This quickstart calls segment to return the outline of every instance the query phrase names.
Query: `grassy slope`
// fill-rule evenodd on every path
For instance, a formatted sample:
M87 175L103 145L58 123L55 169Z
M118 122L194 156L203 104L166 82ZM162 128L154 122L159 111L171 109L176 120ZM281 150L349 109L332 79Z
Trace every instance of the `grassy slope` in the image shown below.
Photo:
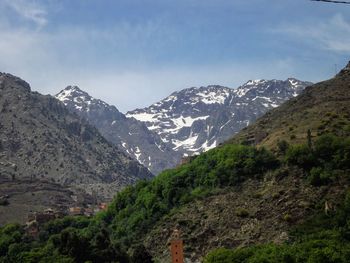
M311 130L313 137L315 137L328 132L332 132L341 136L350 136L350 69L341 71L335 78L314 85L309 87L299 96L288 101L279 107L269 112L257 120L255 124L251 125L244 129L226 143L238 143L245 142L248 138L257 137L256 143L261 146L265 146L271 149L276 148L278 140L285 140L293 144L303 142L308 129ZM264 137L263 139L258 137Z

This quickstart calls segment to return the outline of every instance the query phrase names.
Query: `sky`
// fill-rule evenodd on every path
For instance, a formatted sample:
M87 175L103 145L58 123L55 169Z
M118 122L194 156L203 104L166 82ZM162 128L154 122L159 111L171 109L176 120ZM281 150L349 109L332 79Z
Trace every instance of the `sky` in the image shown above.
M77 85L91 95L114 105L122 112L148 106L176 91L191 87L205 86L215 84L235 88L251 79L284 79L291 77L316 82L330 78L350 61L350 5L324 3L303 0L129 0L0 0L0 72L6 72L20 77L30 83L32 90L45 94L55 94L69 85Z

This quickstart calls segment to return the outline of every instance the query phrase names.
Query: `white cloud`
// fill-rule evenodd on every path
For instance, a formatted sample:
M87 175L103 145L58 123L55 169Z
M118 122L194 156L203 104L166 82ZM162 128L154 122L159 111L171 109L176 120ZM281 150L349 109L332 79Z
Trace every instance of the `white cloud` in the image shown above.
M43 6L38 4L38 2L30 0L4 0L4 3L19 15L24 18L35 23L37 26L42 27L46 25L48 21L47 20L47 12Z
M163 38L172 41L172 46L176 47L176 30L162 25L162 21L154 21L140 25L132 25L128 23L117 24L103 29L78 27L57 27L54 31L40 30L34 30L30 27L23 27L11 25L8 21L1 21L6 16L0 12L0 71L5 71L18 76L29 82L34 90L47 94L55 94L68 85L76 84L96 97L115 105L122 111L132 110L137 107L144 107L167 96L174 91L194 86L216 84L235 87L250 79L300 77L295 70L299 65L292 59L267 60L259 61L233 61L229 63L200 65L200 63L185 66L176 64L167 63L151 64L147 59L147 48L157 49L150 40L156 37L160 39L157 43L164 44ZM39 26L46 25L46 11L32 1L14 0L5 0L8 5L24 3L24 7L16 7L25 19L30 19ZM37 19L35 14L39 14L44 20ZM108 49L107 56L104 52L103 48ZM24 10L40 10L30 12Z
M284 59L268 61L233 62L229 64L184 65L148 65L143 62L130 66L125 66L126 62L122 60L113 64L103 64L100 59L92 59L92 63L84 63L85 56L90 56L90 43L96 43L96 41L116 41L122 52L129 41L130 36L124 34L129 31L133 33L131 40L135 41L137 37L133 28L114 29L109 35L107 31L87 30L80 28L63 28L51 33L23 28L18 29L12 27L0 26L0 71L5 71L18 76L29 82L34 90L47 94L55 94L68 85L77 85L94 96L102 99L115 106L122 111L132 110L137 107L145 107L167 96L174 91L194 86L204 86L212 84L224 85L234 88L250 79L271 78L286 78L292 76L285 73L294 74L293 70L297 67L292 59ZM157 27L147 25L148 30L144 30L148 36ZM111 39L112 35L117 37ZM139 32L143 31L138 27Z
M294 25L285 25L281 26L274 30L274 32L286 34L290 37L307 43L311 45L316 48L319 48L343 54L347 54L350 53L350 22L343 17L342 15L338 14L329 19L321 19L318 21L312 21L306 22L304 20L302 24Z

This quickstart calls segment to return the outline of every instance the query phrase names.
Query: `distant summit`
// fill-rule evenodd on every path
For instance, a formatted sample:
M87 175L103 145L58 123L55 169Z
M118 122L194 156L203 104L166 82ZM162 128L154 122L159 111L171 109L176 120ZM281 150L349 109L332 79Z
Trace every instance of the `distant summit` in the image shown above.
M118 146L118 148L142 164L153 173L156 174L165 169L173 167L177 165L181 157L164 143L157 134L149 130L143 123L136 120L127 118L123 113L119 112L117 108L91 96L76 86L68 86L56 95L55 97L66 105L68 109L88 121L98 129L104 137L112 143Z
M79 111L87 112L93 109L103 108L107 108L110 106L109 105L101 100L91 97L87 92L83 91L77 86L68 86L60 92L55 96L58 100L62 101L68 108L73 108ZM111 106L114 114L116 113L121 116L122 116L122 112L121 114L114 106Z
M162 141L175 151L179 153L183 156L187 156L200 153L216 146L231 137L236 133L250 124L267 111L280 105L287 100L300 94L305 87L313 84L292 78L285 80L251 80L236 89L215 85L197 88L195 87L172 93L170 96L144 109L138 109L128 112L126 116L130 118L134 118L145 123L148 128L160 135Z

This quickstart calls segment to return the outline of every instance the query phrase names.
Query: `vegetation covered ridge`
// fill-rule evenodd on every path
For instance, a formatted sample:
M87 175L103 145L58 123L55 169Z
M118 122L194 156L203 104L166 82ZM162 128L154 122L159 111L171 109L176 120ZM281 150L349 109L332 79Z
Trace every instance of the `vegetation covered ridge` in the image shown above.
M27 235L23 226L17 225L7 225L0 230L0 262L119 262L147 262L146 259L151 260L151 256L143 246L144 239L153 226L164 216L196 199L216 194L219 189L227 189L238 186L248 179L262 180L267 173L280 170L284 167L298 167L302 170L306 181L317 187L331 183L349 175L350 163L350 137L343 138L330 134L326 134L314 141L309 141L301 145L289 145L281 142L279 152L274 154L264 148L258 148L241 145L226 145L209 151L197 157L188 163L176 169L165 171L159 176L150 181L143 181L118 193L108 210L97 215L90 219L83 217L68 217L50 222L42 227L38 238L34 239ZM347 218L347 210L337 210ZM213 256L209 256L207 260L211 260L221 250ZM334 244L326 249L334 249ZM225 250L224 254L232 255ZM275 246L276 251L281 247ZM342 229L347 226L343 224ZM322 246L327 247L328 243Z

